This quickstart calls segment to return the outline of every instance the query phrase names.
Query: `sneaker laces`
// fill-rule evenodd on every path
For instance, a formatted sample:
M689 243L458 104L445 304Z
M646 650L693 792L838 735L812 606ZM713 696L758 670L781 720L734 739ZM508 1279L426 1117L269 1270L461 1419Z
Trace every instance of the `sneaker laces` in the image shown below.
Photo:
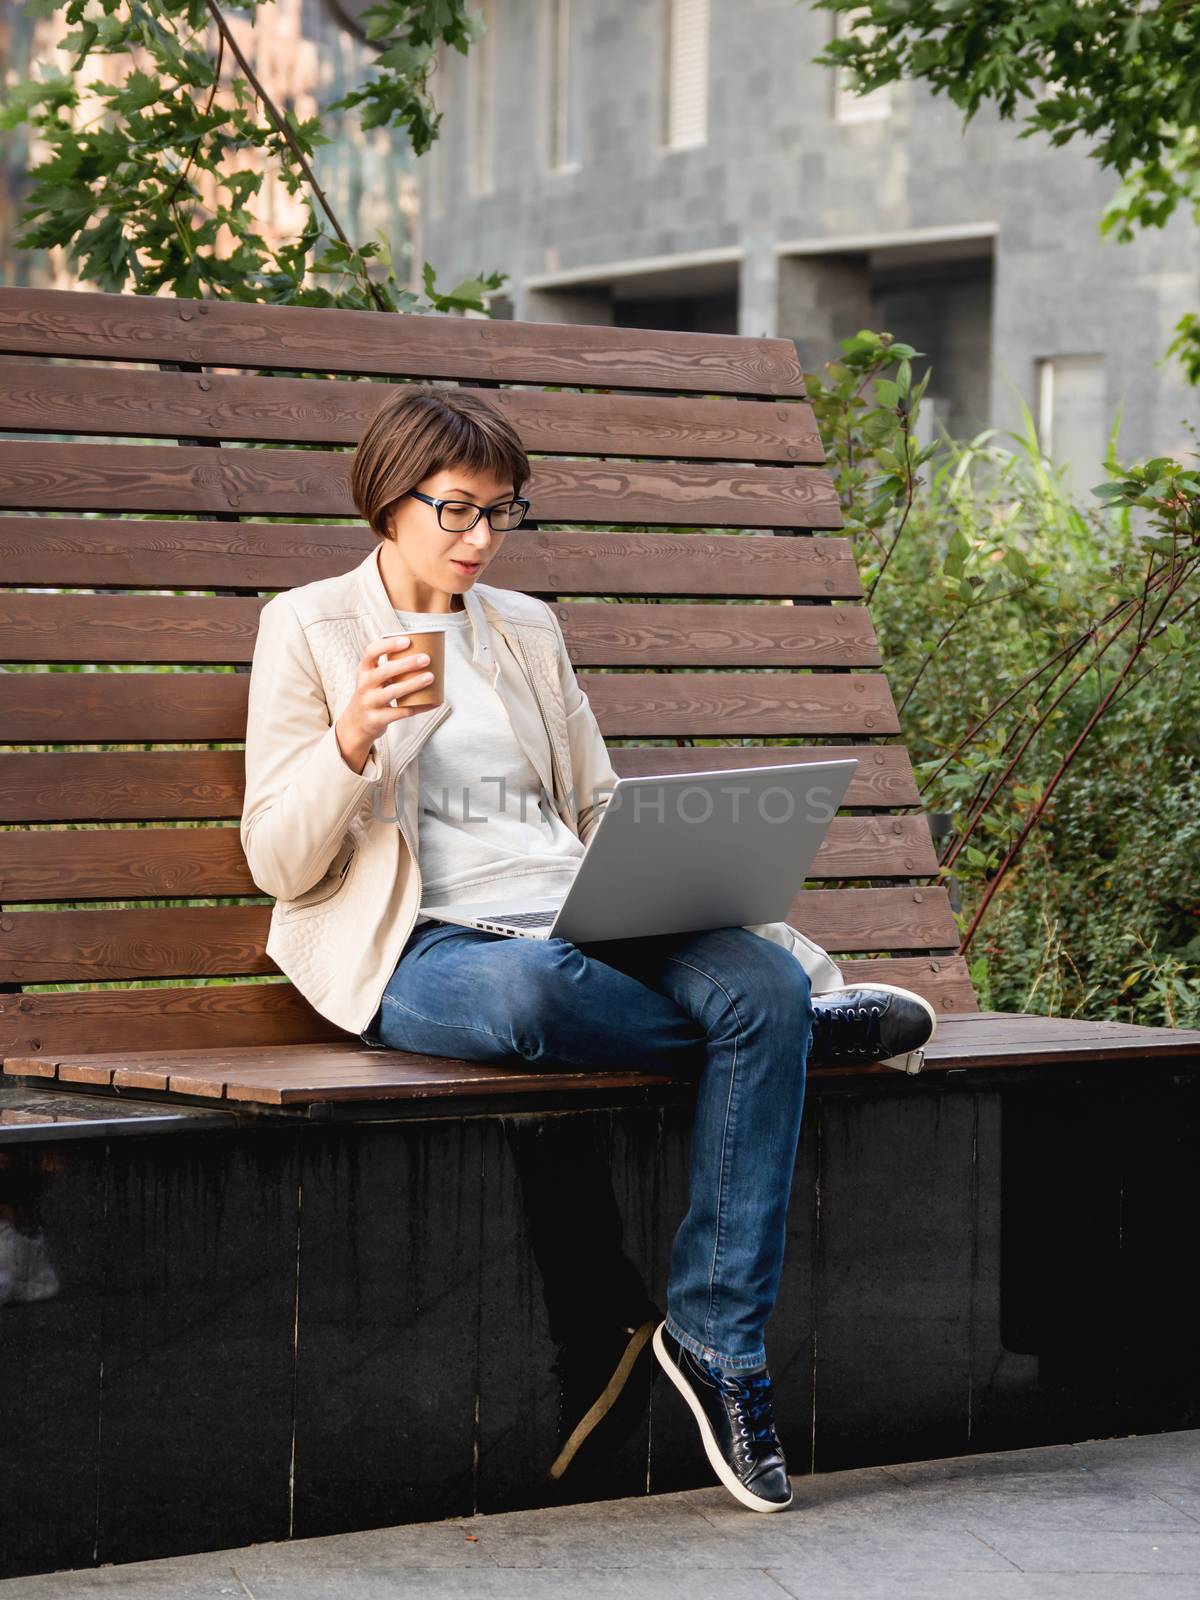
M835 1002L823 1005L815 1011L813 1023L813 1044L820 1040L820 1053L823 1058L848 1057L875 1060L885 1054L880 1034L880 1024L885 1009L877 1002Z
M733 1401L743 1452L749 1460L779 1449L779 1444L774 1418L772 1381L768 1372L752 1373L744 1378L710 1365L708 1372L723 1395Z

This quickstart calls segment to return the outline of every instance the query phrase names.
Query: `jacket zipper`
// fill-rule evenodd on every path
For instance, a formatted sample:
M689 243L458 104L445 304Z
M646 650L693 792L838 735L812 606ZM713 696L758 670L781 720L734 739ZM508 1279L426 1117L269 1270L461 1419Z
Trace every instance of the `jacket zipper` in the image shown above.
M554 797L556 810L559 794L566 800L567 791L556 755L555 743L551 728L551 723L536 675L533 670L518 628L513 628L525 667L526 674L533 688L547 732L550 749L552 780L557 791Z
M417 880L417 909L419 913L423 884L418 853L413 847L405 831L402 818L403 810L402 805L396 813L396 822L402 838L409 850L410 858ZM435 729L450 713L452 706L448 701L436 717L428 720L428 724L419 742L410 754L409 761L415 758ZM391 976L389 971L368 1020L373 1017L378 1009ZM391 775L391 763L389 758L387 765L387 774ZM406 940L412 931L410 927Z
M448 701L441 709L438 715L429 720L418 743L409 754L408 761L415 759L436 728L450 713L452 706ZM420 895L420 872L417 853L405 831L403 821L403 805L397 812L396 820L402 837L407 845L418 876L418 900ZM391 767L390 761L388 769L390 775ZM395 792L393 785L393 798Z
M514 632L528 679L534 691L541 715L549 733L549 722L540 688L524 647L524 643L518 628L514 626ZM397 824L410 854L418 885L417 900L419 909L422 896L423 883L418 854L409 841L402 824L402 808L397 814ZM439 717L431 721L420 742L410 755L410 760L417 755L430 735L450 711L448 705ZM561 778L559 765L556 759L553 738L549 737L551 760L552 780L558 783ZM370 1016L375 1015L390 978L390 972Z
M351 850L336 879L323 894L314 899L289 907L283 915L290 916L295 911L307 910L314 905L322 903L340 889L359 849L356 844ZM449 714L452 707L448 702L433 719L428 719L419 742L411 752L409 759L415 758L436 727ZM398 812L396 821L402 836L409 848L418 876L418 891L420 891L420 871L416 852L409 843L401 818ZM390 775L390 761L387 769Z
M285 919L298 912L307 910L316 905L321 904L339 891L355 859L359 848L357 844L353 844L336 878L322 893L311 899L303 899L287 906L282 913Z

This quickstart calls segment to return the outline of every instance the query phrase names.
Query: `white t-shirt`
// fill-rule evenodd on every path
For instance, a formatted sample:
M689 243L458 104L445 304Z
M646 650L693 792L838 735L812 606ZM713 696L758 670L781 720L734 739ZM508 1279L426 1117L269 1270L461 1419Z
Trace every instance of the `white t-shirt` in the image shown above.
M490 668L481 671L473 662L474 635L467 610L433 614L395 610L399 630L414 633L436 627L445 632L445 697L455 709L425 742L418 757L418 850L423 903L499 902L512 897L565 896L585 848L542 796L542 783L514 735L504 704L490 682ZM432 920L419 911L414 926Z

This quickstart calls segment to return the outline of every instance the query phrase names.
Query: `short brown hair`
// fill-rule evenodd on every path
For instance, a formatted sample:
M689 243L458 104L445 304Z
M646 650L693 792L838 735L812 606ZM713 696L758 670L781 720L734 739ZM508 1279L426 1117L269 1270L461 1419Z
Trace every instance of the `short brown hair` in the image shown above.
M351 493L358 512L380 537L388 536L387 511L431 474L453 466L488 473L511 483L516 496L532 474L527 455L512 424L478 393L467 389L438 388L428 382L400 385L372 416L356 449L351 472Z

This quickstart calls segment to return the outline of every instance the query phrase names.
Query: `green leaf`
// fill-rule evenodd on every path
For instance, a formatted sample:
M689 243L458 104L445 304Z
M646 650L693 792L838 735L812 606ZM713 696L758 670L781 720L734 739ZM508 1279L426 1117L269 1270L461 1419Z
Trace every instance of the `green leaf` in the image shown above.
M75 59L72 65L72 72L79 73L99 34L99 25L90 19L85 21L79 32L69 35L63 46L75 52Z
M114 111L135 112L158 104L163 95L163 86L158 79L143 71L135 70L127 75L119 90L111 96L110 105Z
M897 432L897 420L893 413L885 410L873 410L862 420L861 431L864 439L872 446L880 444L885 440L891 439Z
M1023 552L1015 546L1007 546L1003 552L1002 561L1017 577L1024 581L1028 581L1033 575L1031 567Z
M0 104L0 127L13 128L28 120L37 109L44 106L48 111L75 106L79 100L74 81L52 69L44 80L19 82L11 87L7 100Z

